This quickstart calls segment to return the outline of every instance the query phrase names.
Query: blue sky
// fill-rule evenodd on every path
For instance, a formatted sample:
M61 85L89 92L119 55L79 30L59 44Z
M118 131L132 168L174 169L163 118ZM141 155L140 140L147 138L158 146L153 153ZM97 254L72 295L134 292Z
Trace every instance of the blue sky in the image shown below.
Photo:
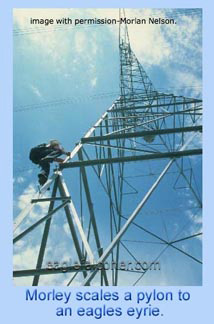
M14 219L37 190L37 168L28 159L29 151L32 146L57 138L67 150L72 150L79 140L119 95L119 73L118 26L91 26L54 28L50 27L34 27L29 24L30 17L101 17L118 18L118 10L108 9L36 10L15 9L14 14ZM126 9L127 17L147 17L157 15L175 17L177 24L169 26L133 25L129 27L131 45L133 50L157 89L179 95L197 98L202 98L202 66L201 59L202 53L201 36L202 32L200 10L193 14L187 10ZM160 187L155 192L151 200L146 204L144 213L137 216L136 222L167 240L178 239L201 231L201 213L189 188L173 190L173 186L179 176L174 172L178 169L173 166L170 174L165 177ZM147 273L139 284L148 285L200 285L202 279L201 266L184 255L169 247L160 258L162 268L161 272ZM126 245L138 258L147 260L154 259L162 251L163 247L158 240L153 238L132 225L124 238ZM46 260L59 259L68 260L70 256L68 245L75 256L65 219L56 215L50 235ZM16 269L34 268L42 231L42 226L16 245L14 251L14 264ZM166 162L160 161L143 164L138 162L127 169L126 179L128 183L144 194L156 178L148 175L151 171L159 173ZM108 202L99 189L93 195L98 224L104 247L109 244L109 236L105 234L109 227ZM64 175L79 212L80 208L78 197L79 186L78 175L73 170L65 170ZM179 242L176 246L200 259L201 259L201 239L196 238ZM22 225L21 230L43 215L48 205L43 203L33 210ZM197 177L197 186L201 194L201 158L192 158L191 165ZM62 280L62 275L54 277L42 277L41 284L60 284L67 282L70 277L67 273ZM139 195L127 195L126 215L128 216L139 201ZM130 274L122 273L120 284L130 283ZM26 285L31 282L31 278L15 280L16 285ZM98 188L98 184L90 173L92 184ZM127 258L127 254L123 250L120 257ZM134 237L145 242L132 242ZM179 177L178 187L184 184ZM186 168L190 167L189 160L186 160ZM86 212L83 206L83 218ZM77 284L82 282L80 277ZM132 178L133 174L139 177Z

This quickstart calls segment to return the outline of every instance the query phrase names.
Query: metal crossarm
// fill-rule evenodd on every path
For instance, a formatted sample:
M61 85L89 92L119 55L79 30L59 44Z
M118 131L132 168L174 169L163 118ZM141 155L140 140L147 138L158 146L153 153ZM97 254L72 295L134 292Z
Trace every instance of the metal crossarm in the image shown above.
M123 138L131 138L147 136L154 135L158 135L171 134L185 132L198 132L196 131L202 132L202 126L200 125L198 126L186 127L167 129L163 129L148 131L142 131L134 132L128 133L130 132L119 134L109 134L102 136L98 136L83 138L81 139L81 143L88 143L100 141L113 140Z
M100 165L105 164L109 164L121 162L141 161L146 160L162 159L169 158L177 158L186 156L201 155L202 153L202 149L193 149L191 150L180 151L174 152L169 152L159 153L131 156L113 158L84 161L72 162L65 163L60 165L60 169L73 168L84 166Z

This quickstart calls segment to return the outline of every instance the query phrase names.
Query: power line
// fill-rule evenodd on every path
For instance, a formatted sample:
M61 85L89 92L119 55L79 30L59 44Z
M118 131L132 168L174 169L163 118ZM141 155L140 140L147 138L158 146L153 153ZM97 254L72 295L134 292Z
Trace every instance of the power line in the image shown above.
M14 108L14 112L21 112L31 110L39 109L45 107L49 108L50 107L61 105L64 105L74 103L83 102L89 100L95 100L105 98L118 96L118 92L114 92L110 93L107 93L99 94L91 96L77 97L60 99L54 100L38 103L26 105L22 105L16 106Z
M64 105L74 103L87 101L88 99L92 100L96 100L104 98L119 96L118 92L112 92L108 93L104 93L91 96L78 97L59 99L44 102L31 104L27 105L19 105L14 107L14 112L22 112L26 111L39 109L47 107L47 108L55 106ZM168 89L181 90L184 89L199 89L203 88L199 86L195 86L191 85L192 86L176 87L169 87ZM157 88L157 90L159 90L166 91L167 89L163 88Z

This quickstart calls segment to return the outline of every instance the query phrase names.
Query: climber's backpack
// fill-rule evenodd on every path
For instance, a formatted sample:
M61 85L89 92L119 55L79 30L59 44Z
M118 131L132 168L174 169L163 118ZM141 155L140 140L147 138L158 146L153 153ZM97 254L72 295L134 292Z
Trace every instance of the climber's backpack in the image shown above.
M41 144L34 147L30 150L29 158L33 163L38 164L39 162L46 154L45 152L47 151L47 144Z

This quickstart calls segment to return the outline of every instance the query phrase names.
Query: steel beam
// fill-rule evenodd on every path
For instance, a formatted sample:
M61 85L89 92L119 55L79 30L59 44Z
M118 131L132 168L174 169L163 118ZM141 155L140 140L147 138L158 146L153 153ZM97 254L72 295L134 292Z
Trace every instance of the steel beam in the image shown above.
M66 201L60 205L56 208L50 212L45 216L35 223L18 235L13 239L13 243L15 243L22 238L27 234L33 230L42 223L50 218L55 213L60 209L66 206L69 202L70 201Z
M90 263L93 263L94 259L94 257L88 242L83 229L81 223L74 205L72 199L71 201L70 199L69 204L66 209L67 209L67 214L70 219L72 219L72 215L80 236L84 246L89 258ZM66 197L70 194L69 193L67 187L63 178L60 175L59 185L61 189L61 192L65 198ZM72 232L76 230L75 229L73 226ZM77 237L76 234L75 237Z
M52 196L51 198L47 198L33 199L32 198L31 203L44 202L58 201L65 200L64 196L63 198L61 197L54 197ZM71 199L71 196L69 196L67 197L65 198L69 200Z
M101 257L103 249L102 249L98 232L98 230L95 215L93 205L91 196L89 188L87 176L86 172L85 167L81 167L81 171L83 183L87 201L90 217L92 223L94 234L98 252L99 257ZM107 275L105 269L103 272L104 280L106 285L109 285ZM80 161L83 161L83 157L82 150L79 150L78 154Z
M97 136L84 138L81 139L81 143L86 143L90 142L102 141L113 140L123 138L130 138L141 137L149 135L158 135L171 134L185 132L191 132L202 131L202 126L193 126L191 127L183 127L167 129L160 129L149 131L141 131L133 132L118 134L114 134L114 133L101 136Z
M78 238L73 221L69 207L66 205L64 208L66 216L71 234L72 237L79 261L81 263L84 258L84 255L82 254ZM59 193L60 191L61 196L66 198L68 196L68 192L65 191L65 188L62 184L61 177L62 179L61 173L59 179L59 185L58 183L59 189ZM84 277L88 276L87 275L86 271L84 271L83 274Z
M195 99L193 100L177 102L163 103L158 104L154 104L142 106L135 106L129 107L117 108L113 109L113 112L125 111L129 110L127 111L133 110L153 108L173 106L182 105L197 103L202 103L202 100Z
M170 152L156 153L140 155L133 156L129 156L110 158L101 159L93 160L81 161L71 162L60 164L60 169L71 168L86 166L90 166L102 164L108 164L122 162L130 162L135 161L152 160L156 159L173 158L178 158L186 156L197 155L203 154L202 153L202 149L191 149L193 150L189 150Z
M13 277L18 277L35 276L46 275L59 274L61 273L62 274L74 272L79 272L88 271L88 269L93 269L100 266L97 264L88 264L84 265L78 265L63 267L55 269L42 268L44 269L35 269L21 270L17 270L13 271Z
M49 233L51 222L52 218L50 218L46 221L45 225L42 238L39 252L37 262L36 269L38 270L42 268L42 265L44 257L46 247ZM56 197L55 197L56 195L58 183L58 177L57 177L54 184L52 192L52 200L50 201L48 213L49 213L53 210ZM33 281L32 285L34 286L38 286L39 280L39 275L35 275Z

